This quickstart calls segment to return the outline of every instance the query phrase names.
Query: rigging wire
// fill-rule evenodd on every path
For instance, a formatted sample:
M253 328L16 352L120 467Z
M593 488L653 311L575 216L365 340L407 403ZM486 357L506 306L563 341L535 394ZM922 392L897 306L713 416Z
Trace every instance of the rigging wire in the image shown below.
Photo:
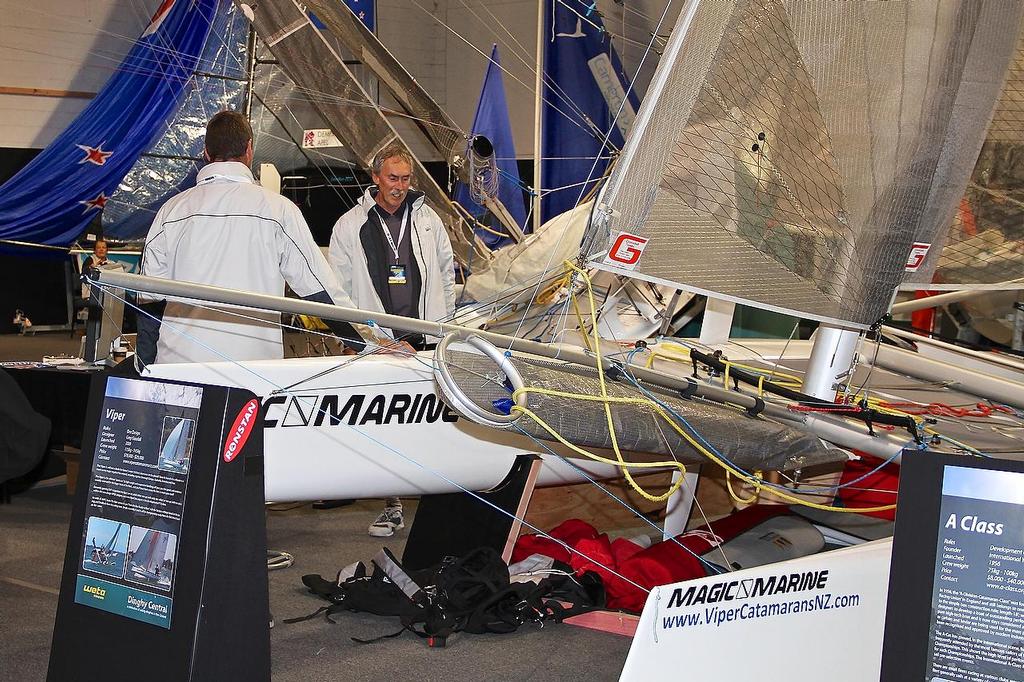
M635 77L629 82L619 107L613 116L602 142L602 150L606 147L629 98L630 94L634 91ZM549 253L548 258L543 269L545 273L551 269L554 253L558 251L567 230L568 223L559 235L556 243ZM652 40L645 51L638 66L637 73L641 71L653 48L654 40L652 36ZM667 2L654 33L658 33L662 24L665 20L672 3ZM587 180L592 180L598 163L596 158L587 174ZM577 208L586 192L585 184L581 189L576 202ZM533 292L533 298L537 295L539 288ZM518 335L520 328L513 335ZM528 305L525 315L529 313Z
M411 0L412 4L414 5L443 27L452 33L487 60L491 62L490 57L463 36L442 21L431 12L424 7L416 0ZM545 99L544 101L554 110L585 132L593 134L577 120L569 115L554 103ZM494 64L511 78L525 87L530 92L534 92L533 88L527 85L517 76L500 64L496 63Z
M480 5L491 17L493 23L487 22L480 18L473 9L468 6L465 0L459 0L462 4L477 20L480 24L508 48L508 42L501 39L493 27L499 26L513 39L520 50L510 50L528 71L533 71L537 68L536 60L531 61L529 52L511 33L503 22L498 19L485 4ZM541 78L555 97L564 103L578 119L584 129L589 128L592 135L600 132L583 109L570 97L556 80L542 69ZM521 80L517 80L532 94L536 95L535 88L526 84ZM487 60L500 68L503 66L493 62L488 54ZM502 71L515 78L510 72L502 67ZM550 103L547 99L542 97L543 101ZM571 119L568 114L562 114Z
M441 471L428 466L391 445L375 437L367 431L357 426L342 422L345 427L373 443L439 479L451 486L485 504L500 513L529 528L542 537L552 540L571 553L583 558L613 575L646 593L650 590L563 541L551 536L525 519L512 512L506 510L447 476ZM268 385L277 387L278 392L282 390L274 381L211 347L175 324L162 321L161 330L166 326L170 331L202 347L220 357L225 361L240 368L253 375ZM117 295L113 287L108 287L94 281L93 286L98 286L110 295L136 310L137 313L156 318L133 303ZM292 396L296 399L300 399L304 396ZM318 412L326 414L322 407Z

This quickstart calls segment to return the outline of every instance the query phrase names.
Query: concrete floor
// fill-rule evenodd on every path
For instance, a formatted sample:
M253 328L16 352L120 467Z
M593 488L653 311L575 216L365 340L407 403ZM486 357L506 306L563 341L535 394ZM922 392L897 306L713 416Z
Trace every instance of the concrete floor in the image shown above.
M408 528L387 541L368 536L366 529L381 508L381 500L366 500L333 510L314 510L308 505L281 505L268 511L268 546L295 555L293 567L270 572L270 606L278 625L271 631L272 678L284 681L386 679L413 676L426 680L488 679L499 680L617 679L632 640L570 626L525 627L510 635L457 635L445 649L430 649L411 633L370 645L356 644L351 637L369 638L399 630L397 619L345 612L335 616L336 626L320 618L289 625L283 619L309 614L325 603L307 592L300 576L310 572L332 577L339 568L357 560L369 560L384 544L401 557ZM0 505L0 680L45 680L71 509L71 498L66 494L62 479L14 495L10 504ZM40 361L45 354L78 355L81 336L81 330L72 335L61 332L0 336L0 361ZM301 354L304 339L297 335L291 342L288 355ZM406 524L414 520L416 502L406 501Z
M386 541L367 536L366 527L380 509L380 500L366 500L338 509L318 511L307 505L268 512L268 545L295 555L293 567L270 572L270 606L278 625L271 631L273 680L282 681L384 680L411 677L422 680L609 680L618 678L631 642L629 638L564 625L530 626L508 635L457 635L444 649L431 649L411 633L369 645L354 643L351 637L370 638L399 630L397 619L345 612L335 616L335 626L319 617L296 624L282 624L284 619L311 613L325 603L307 592L300 580L303 573L317 573L331 578L339 568L357 560L369 560L384 544L400 557L407 530ZM15 496L10 505L0 505L0 679L27 682L45 679L71 505L62 486L31 490ZM415 512L415 501L407 505L407 521Z

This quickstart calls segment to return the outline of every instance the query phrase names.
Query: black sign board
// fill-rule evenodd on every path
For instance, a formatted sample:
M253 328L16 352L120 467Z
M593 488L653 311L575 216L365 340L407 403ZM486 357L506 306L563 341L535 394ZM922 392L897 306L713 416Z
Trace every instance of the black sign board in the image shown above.
M80 679L168 681L230 679L269 680L269 613L266 565L263 469L263 440L259 401L248 391L165 381L108 376L92 385L83 446L79 485L72 513L48 673L50 681Z
M1024 463L1006 460L913 453L904 457L901 473L885 629L881 679L885 681L960 682L1005 682L1024 679Z

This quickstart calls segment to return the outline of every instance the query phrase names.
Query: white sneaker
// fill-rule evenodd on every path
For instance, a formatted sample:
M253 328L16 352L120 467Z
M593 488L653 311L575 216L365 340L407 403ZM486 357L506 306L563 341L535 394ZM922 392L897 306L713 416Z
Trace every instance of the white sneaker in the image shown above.
M373 523L368 527L368 535L376 537L391 537L396 531L404 528L403 510L402 506L386 506Z

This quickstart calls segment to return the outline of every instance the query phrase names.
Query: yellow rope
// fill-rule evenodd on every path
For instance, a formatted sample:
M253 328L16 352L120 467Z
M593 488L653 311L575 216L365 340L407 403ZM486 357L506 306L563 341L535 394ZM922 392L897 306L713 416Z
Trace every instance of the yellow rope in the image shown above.
M572 399L601 402L604 407L612 448L616 456L615 461L590 453L569 442L533 412L515 405L512 409L528 416L564 445L576 452L592 459L609 463L622 468L626 479L636 491L650 501L660 502L665 500L681 486L683 480L682 476L664 495L656 496L648 493L633 479L628 467L676 466L685 473L685 467L677 462L651 463L626 463L620 451L611 413L611 403L640 405L653 410L693 448L732 475L759 489L762 483L759 478L746 475L699 443L674 420L658 403L646 398L629 398L608 396L603 370L602 355L598 351L595 355L600 389L600 396L567 393L550 389L536 388L521 388L513 394L513 399L523 393L529 392ZM848 513L862 513L887 511L895 508L895 504L872 507L848 508L810 502L773 487L771 493L778 498L815 509ZM588 274L571 262L566 261L568 268L580 275L586 284L594 324L593 328L595 348L599 342L592 284Z
M652 462L628 462L606 458L579 447L565 439L561 434L528 408L514 406L512 410L524 414L532 419L560 443L577 453L595 461L622 468L634 489L650 501L659 502L665 501L681 487L685 480L681 477L662 495L655 495L648 493L633 480L629 474L628 467L639 468L663 468L670 467L677 468L683 476L687 472L684 464L674 461Z
M753 486L754 492L749 498L745 499L738 496L734 491L731 481L731 474L727 469L726 474L726 480L725 482L728 493L734 501L740 504L754 504L759 500L761 491L761 483L759 475Z
M585 321L583 319L581 311L580 311L575 293L571 293L570 296L572 304L578 323L579 328L583 338L585 346L587 350L593 352L594 348L591 344Z
M588 273L570 261L566 261L567 267L582 277L586 285L592 320L593 346L596 350L595 355L601 396L604 401L604 409L612 447L618 462L623 466L623 470L626 480L637 492L650 501L664 501L676 490L683 481L682 477L673 485L667 493L661 496L656 496L649 493L634 480L628 468L625 468L625 461L620 451L611 412L603 369L603 357L600 351L600 338L598 334L597 309L593 294L593 287Z
M666 422L697 451L732 475L756 488L762 485L761 478L748 476L717 456L698 442L677 424L675 420L657 403L646 398L633 398L606 396L604 397L570 393L545 388L527 387L513 392L513 400L520 394L531 393L592 402L602 402L607 406L612 403L637 405L651 409ZM852 512L864 512L885 511L895 508L895 505L866 508L848 508L817 504L790 495L773 487L770 494L794 503L829 511ZM561 442L577 452L598 461L607 461L597 455L587 452L569 443L533 413L517 406L513 406L512 410L522 412L533 419ZM676 462L651 463L650 466L682 466ZM620 466L626 466L619 455L620 461L614 463ZM643 466L647 464L635 463L627 466Z

